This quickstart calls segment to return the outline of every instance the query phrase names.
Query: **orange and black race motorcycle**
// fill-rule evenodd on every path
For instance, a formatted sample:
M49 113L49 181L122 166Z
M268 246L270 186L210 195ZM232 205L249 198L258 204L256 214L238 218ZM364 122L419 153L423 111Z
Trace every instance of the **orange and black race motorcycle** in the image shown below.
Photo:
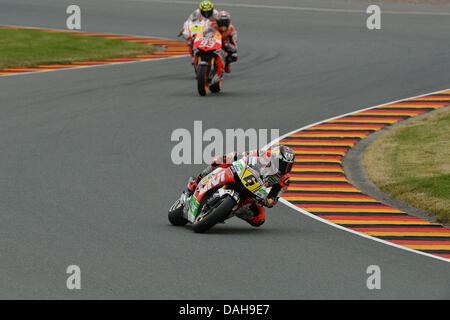
M222 50L222 37L219 31L213 31L209 29L196 34L193 44L193 49L195 58L194 62L194 66L196 70L197 83L198 91L201 96L205 96L209 89L210 91L216 93L221 90L222 81L217 81L214 76L217 74L217 55L215 52L218 50Z

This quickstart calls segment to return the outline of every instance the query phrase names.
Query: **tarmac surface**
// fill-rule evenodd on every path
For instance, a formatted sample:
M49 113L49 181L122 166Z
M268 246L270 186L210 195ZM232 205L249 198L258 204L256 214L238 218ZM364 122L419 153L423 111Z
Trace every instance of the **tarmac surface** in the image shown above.
M186 228L171 227L167 219L167 210L185 186L188 176L198 173L205 165L174 165L171 159L171 133L178 128L185 128L192 132L194 120L201 120L204 132L207 128L279 128L282 134L312 123L369 106L447 88L450 82L449 6L387 4L381 30L367 30L364 3L321 1L246 1L227 0L228 5L215 5L231 12L233 21L239 33L239 59L223 83L223 93L202 98L196 92L196 82L188 57L156 61L5 77L0 80L0 298L15 299L309 299L450 299L450 264L378 243L315 221L281 204L267 211L268 220L262 228L256 230L237 218L216 227L210 233L199 235ZM83 31L175 38L184 20L195 7L195 2L80 0ZM56 28L65 28L67 2L53 0L0 0L0 24ZM82 289L70 291L66 287L66 267L74 264L81 267ZM378 265L381 270L381 290L369 290L366 285L369 265ZM319 10L304 10L313 6Z

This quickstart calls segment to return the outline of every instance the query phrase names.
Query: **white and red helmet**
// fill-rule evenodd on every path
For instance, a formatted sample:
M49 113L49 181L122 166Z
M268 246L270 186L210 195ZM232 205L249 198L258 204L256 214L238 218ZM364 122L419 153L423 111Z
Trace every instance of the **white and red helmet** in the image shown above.
M282 145L268 148L267 150L260 155L260 161L263 166L261 173L262 175L267 176L277 175L279 177L283 176L290 172L294 163L295 159L295 154L293 150L286 146Z
M229 13L225 11L220 11L218 16L217 23L219 31L221 31L223 32L227 30L231 23L231 17Z

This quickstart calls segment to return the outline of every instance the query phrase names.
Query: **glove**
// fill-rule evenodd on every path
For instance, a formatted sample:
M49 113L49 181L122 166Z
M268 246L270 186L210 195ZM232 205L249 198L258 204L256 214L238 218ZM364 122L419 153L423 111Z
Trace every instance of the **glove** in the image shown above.
M270 208L271 208L275 205L277 201L275 199L269 198L265 198L264 201L264 206Z

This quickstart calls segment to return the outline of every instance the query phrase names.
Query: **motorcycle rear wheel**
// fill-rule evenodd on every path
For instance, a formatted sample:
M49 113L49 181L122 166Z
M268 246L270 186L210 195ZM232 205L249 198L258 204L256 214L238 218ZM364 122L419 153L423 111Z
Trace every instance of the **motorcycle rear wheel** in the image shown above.
M226 196L219 205L212 210L209 214L197 217L196 221L194 221L193 226L193 231L197 233L203 233L210 229L218 223L224 221L228 217L236 203L235 199L229 196Z
M168 218L171 224L175 226L183 226L189 221L183 217L183 207L180 203L180 200L177 200L171 207L169 210L168 214Z

